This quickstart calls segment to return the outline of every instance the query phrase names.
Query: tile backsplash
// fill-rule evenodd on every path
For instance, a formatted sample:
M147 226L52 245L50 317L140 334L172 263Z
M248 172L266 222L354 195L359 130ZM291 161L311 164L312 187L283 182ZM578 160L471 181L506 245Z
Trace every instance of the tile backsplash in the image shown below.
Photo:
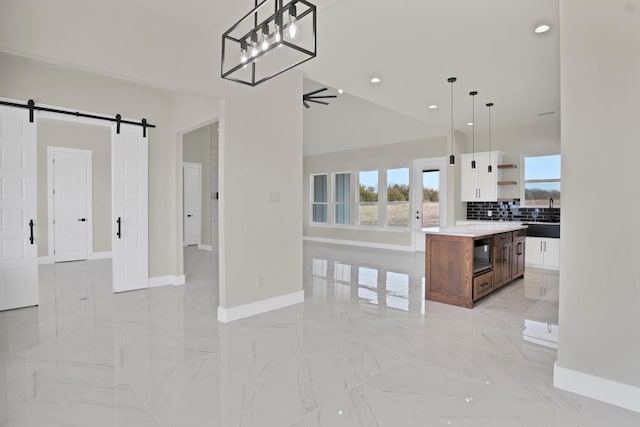
M544 208L520 207L520 199L513 199L512 201L490 202L467 202L467 220L504 221L529 221L556 222L560 222L560 208ZM491 210L491 217L487 214Z

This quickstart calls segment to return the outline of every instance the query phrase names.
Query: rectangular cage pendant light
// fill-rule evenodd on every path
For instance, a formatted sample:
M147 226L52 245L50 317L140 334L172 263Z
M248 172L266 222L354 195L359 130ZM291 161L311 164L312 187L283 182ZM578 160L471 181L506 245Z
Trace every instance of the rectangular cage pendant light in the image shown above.
M222 35L222 50L221 73L222 78L252 86L257 85L311 59L316 56L316 6L305 0L292 0L288 2L281 0L255 0L255 7Z

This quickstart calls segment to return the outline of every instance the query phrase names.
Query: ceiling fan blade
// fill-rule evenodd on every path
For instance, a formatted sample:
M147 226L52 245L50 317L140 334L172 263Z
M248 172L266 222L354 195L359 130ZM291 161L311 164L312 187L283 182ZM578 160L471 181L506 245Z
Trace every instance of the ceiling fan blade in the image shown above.
M322 92L327 90L326 86L325 88L320 89L304 94L304 96L308 96L313 95L317 93Z
M311 99L307 100L310 102L326 105L330 105L329 104L328 102L319 101Z
M310 108L310 105L306 102L303 100L303 104L307 109Z
M325 96L310 96L306 98L309 99L315 99L332 98L337 98L337 96L335 95L327 95Z

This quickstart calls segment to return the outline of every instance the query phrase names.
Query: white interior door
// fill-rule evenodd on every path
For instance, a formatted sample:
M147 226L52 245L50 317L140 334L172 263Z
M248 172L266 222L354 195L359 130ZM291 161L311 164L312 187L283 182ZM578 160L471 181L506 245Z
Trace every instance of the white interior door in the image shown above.
M86 150L60 149L52 148L53 184L53 206L54 256L55 262L59 262L88 259L89 246L89 227L92 227L89 209L91 178L91 152Z
M414 160L412 184L411 183L412 192L411 196L413 209L412 211L414 251L424 252L426 244L425 233L421 230L424 228L446 225L446 191L447 167L446 158L435 158L433 159L420 159Z
M148 139L142 136L142 127L122 124L120 133L116 133L116 126L112 127L112 211L113 215L112 246L113 289L115 293L146 288L148 287Z
M0 106L0 310L12 309L29 306L38 305L39 301L36 231L35 225L37 217L36 152L36 123L29 123L27 110Z
M185 163L183 165L183 199L184 245L196 245L201 243L201 207L202 168L201 164L195 163Z

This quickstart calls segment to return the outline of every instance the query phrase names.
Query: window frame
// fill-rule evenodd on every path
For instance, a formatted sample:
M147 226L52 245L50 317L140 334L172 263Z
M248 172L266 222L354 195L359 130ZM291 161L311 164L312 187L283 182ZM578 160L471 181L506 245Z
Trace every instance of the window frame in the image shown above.
M336 172L332 172L331 176L332 178L332 198L331 200L332 220L331 224L338 227L347 227L353 225L354 220L353 217L354 208L353 205L354 204L352 195L353 187L353 183L352 179L351 179L353 175L352 171L338 171ZM349 191L348 195L349 199L348 202L339 202L336 200L337 194L337 190L335 186L337 185L336 175L349 175ZM349 223L337 223L336 220L337 217L336 212L338 205L344 205L349 206Z
M327 225L331 224L331 213L329 208L331 204L330 202L331 198L331 189L330 174L325 172L321 173L316 173L310 174L310 180L309 184L310 188L310 196L309 223L313 225ZM315 202L315 176L325 176L327 181L327 189L326 202ZM314 220L314 213L313 209L315 205L325 205L327 213L326 217L326 221L320 222Z
M386 198L386 194L383 195L383 189L380 184L381 168L364 168L366 169L361 169L356 172L357 176L357 180L355 184L357 201L356 202L356 213L357 217L355 222L357 226L369 229L372 228L378 228L385 229L386 218L382 218L382 210L380 206L382 197ZM373 172L373 171L377 172L378 189L377 194L377 200L376 202L378 210L378 220L376 224L362 224L360 221L360 213L361 203L368 203L372 205L375 202L361 202L360 197L360 173L365 172Z
M530 154L525 154L521 155L521 188L520 195L521 199L520 207L525 208L549 208L548 204L539 205L539 204L526 204L526 183L558 183L560 186L560 194L562 194L562 167L560 170L560 178L538 179L525 180L526 172L525 168L527 158L559 156L562 165L562 158L561 153L553 152L554 153Z
M412 174L412 166L397 166L395 167L391 167L385 168L384 179L384 223L384 228L389 229L407 230L411 228L412 208L411 182ZM397 170L399 169L407 169L408 187L408 192L409 200L405 203L408 203L408 211L407 224L406 226L398 225L390 225L388 222L388 218L387 211L390 203L394 203L388 201L388 189L389 185L388 178L388 172L391 170Z

